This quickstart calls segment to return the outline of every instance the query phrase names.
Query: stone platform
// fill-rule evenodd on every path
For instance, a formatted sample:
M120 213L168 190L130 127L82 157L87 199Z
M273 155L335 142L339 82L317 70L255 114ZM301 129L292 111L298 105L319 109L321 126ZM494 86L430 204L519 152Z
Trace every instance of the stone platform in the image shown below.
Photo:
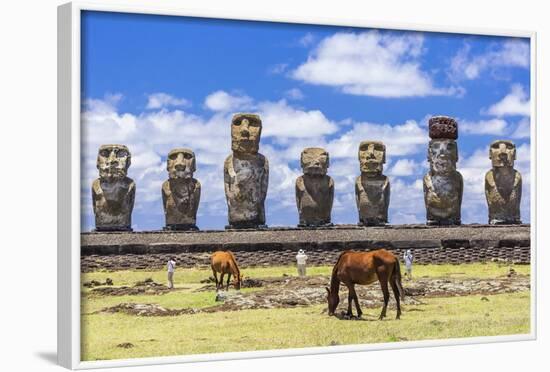
M338 225L327 228L271 228L259 230L212 230L183 232L163 231L131 232L98 232L81 234L82 271L137 269L158 269L164 267L169 256L175 256L180 267L208 266L211 252L218 250L233 250L241 267L256 266L286 265L295 263L295 255L299 249L304 249L308 257L308 265L333 264L340 253L346 249L363 250L386 248L401 256L405 249L413 249L416 263L454 263L502 260L518 263L530 263L530 225L471 225L440 227L421 225L395 225L383 227L362 227L351 225Z

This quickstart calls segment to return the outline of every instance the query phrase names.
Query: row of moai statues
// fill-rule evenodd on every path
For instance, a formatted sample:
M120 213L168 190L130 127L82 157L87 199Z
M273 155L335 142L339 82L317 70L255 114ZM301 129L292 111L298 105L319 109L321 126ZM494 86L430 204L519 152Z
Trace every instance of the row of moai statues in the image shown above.
M224 187L228 210L228 229L266 228L265 210L264 206L268 188L269 166L267 158L258 152L262 128L261 118L256 114L240 113L233 116L231 124L231 153L224 162ZM458 157L458 125L454 119L437 115L429 120L429 143L427 156L430 168L423 180L427 225L459 225L461 221L461 207L463 191L463 178L456 168ZM136 183L126 175L131 163L131 153L125 145L102 145L99 150L97 160L99 178L94 181L92 187L93 206L97 231L131 231L131 217L135 196ZM196 217L201 195L201 183L193 177L196 167L196 158L192 149L178 148L169 152L167 159L168 179L162 185L162 195L165 217L165 230L197 230ZM304 149L300 158L303 175L297 177L295 191L300 227L332 226L331 215L334 196L334 180L327 174L330 162L328 151L313 147ZM490 224L520 224L521 174L513 168L516 157L516 147L511 141L499 140L490 144L489 155L492 165L485 178L485 192L488 205ZM355 193L360 225L378 226L387 224L390 198L390 181L382 171L386 160L386 147L381 141L364 141L359 144L358 157L361 173L355 181Z

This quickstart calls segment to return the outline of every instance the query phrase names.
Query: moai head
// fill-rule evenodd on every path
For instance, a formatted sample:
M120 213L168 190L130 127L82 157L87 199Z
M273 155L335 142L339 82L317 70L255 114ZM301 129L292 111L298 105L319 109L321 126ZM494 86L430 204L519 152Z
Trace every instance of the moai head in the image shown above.
M301 156L301 166L305 175L315 175L322 176L326 175L329 165L329 153L325 150L321 148L307 148L302 151Z
M493 168L504 167L513 167L516 156L516 148L515 144L511 141L505 140L497 140L491 143L489 151L489 157L491 160Z
M127 175L127 171L131 163L131 155L126 145L111 144L113 145L103 145L99 148L97 160L97 168L99 171L99 177L103 180L107 180L112 181L118 179L124 179Z
M232 152L256 154L259 149L259 145L262 127L262 123L259 115L244 113L238 113L233 116L231 126Z
M456 164L458 160L458 151L456 142L454 140L444 139L434 139L429 142L428 155L428 159L431 171L436 174L445 174L457 169L456 168Z
M167 158L167 170L169 174L169 179L191 179L196 169L196 160L194 152L192 150L184 148L177 148L170 151Z
M456 140L458 137L458 124L453 118L445 116L435 116L429 119L429 135L431 139L429 143L428 152L428 160L430 164L431 172L435 174L446 174L455 170L458 159L458 152Z
M359 144L358 156L360 165L360 169L362 173L377 175L382 174L383 169L383 165L386 161L386 147L382 142L378 141L364 141Z

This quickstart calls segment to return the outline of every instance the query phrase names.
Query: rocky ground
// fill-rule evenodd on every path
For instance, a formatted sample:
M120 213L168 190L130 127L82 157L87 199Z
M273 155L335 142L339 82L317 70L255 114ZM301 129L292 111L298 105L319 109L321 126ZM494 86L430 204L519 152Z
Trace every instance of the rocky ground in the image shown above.
M123 303L113 307L105 308L100 311L106 313L115 313L119 312L139 316L176 316L174 315L257 309L290 308L300 306L308 306L322 304L326 304L326 292L325 288L329 283L329 278L322 276L304 277L286 277L244 280L243 287L251 287L262 288L253 292L245 292L233 291L215 293L214 283L208 282L194 291L211 291L221 304L201 309L186 308L182 309L167 309L154 304ZM530 276L517 275L512 269L509 274L502 277L487 279L459 279L419 278L412 281L404 281L405 298L403 302L406 306L422 304L422 298L480 295L482 300L487 301L486 295L530 290ZM151 281L147 281L132 287L109 287L95 288L89 292L93 295L148 294L161 294L172 291L163 285ZM367 286L355 286L362 307L369 308L382 306L382 294L378 283ZM338 310L344 310L347 306L347 289L342 284L340 294L341 302ZM393 304L393 293L391 301Z

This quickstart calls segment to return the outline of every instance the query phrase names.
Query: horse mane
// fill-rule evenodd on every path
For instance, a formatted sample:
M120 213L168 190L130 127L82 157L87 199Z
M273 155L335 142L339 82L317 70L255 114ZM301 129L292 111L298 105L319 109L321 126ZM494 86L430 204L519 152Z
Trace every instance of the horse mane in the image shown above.
M226 252L230 255L232 264L233 264L237 273L237 278L240 279L240 270L236 262L236 259L232 251L228 250Z
M339 256L333 268L332 272L330 285L331 287L330 289L332 293L336 293L336 295L339 291L340 281L337 277L337 272L339 264L341 260L341 258L349 251L343 251Z

